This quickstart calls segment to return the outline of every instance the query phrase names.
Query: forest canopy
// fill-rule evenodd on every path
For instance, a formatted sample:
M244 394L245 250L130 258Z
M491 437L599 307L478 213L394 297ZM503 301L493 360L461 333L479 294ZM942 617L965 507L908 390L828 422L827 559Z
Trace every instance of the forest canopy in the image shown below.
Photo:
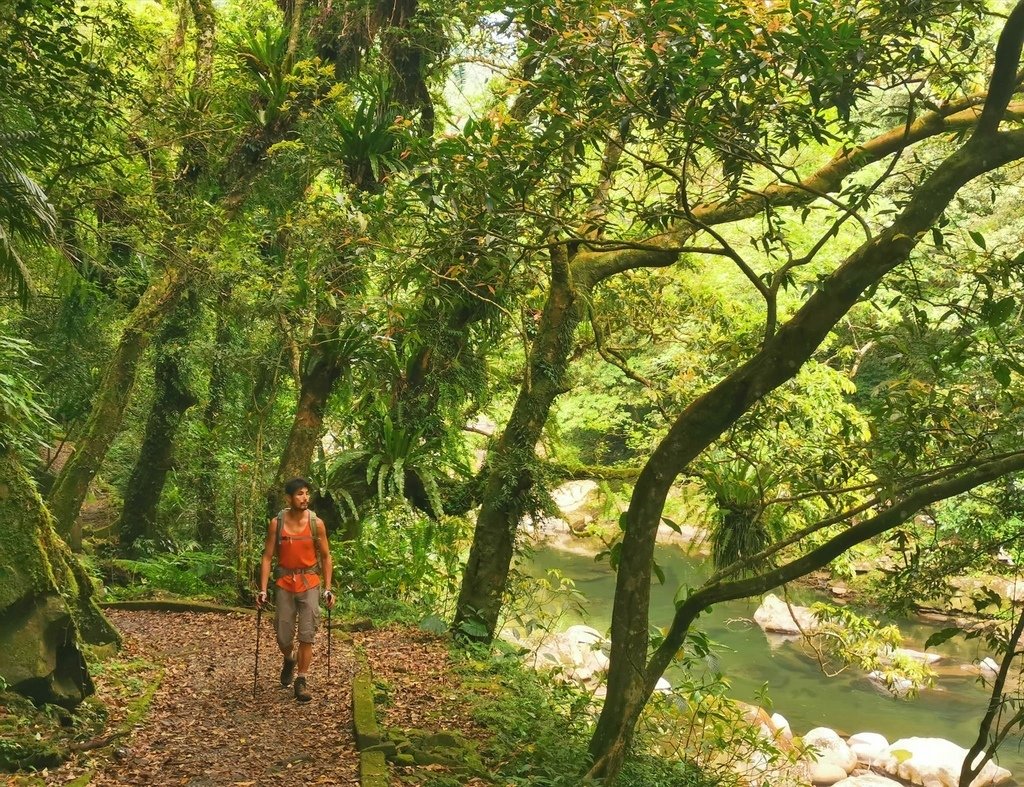
M24 595L59 596L75 639L114 640L92 599L93 573L149 572L187 595L216 584L221 596L250 601L267 518L281 509L284 480L310 478L317 512L345 553L334 565L339 588L413 601L445 621L457 641L491 643L508 617L525 523L554 513L551 491L568 478L596 478L619 494L604 540L617 577L606 700L591 737L589 778L614 778L623 766L637 722L665 668L683 655L696 617L718 601L755 596L823 568L847 572L858 551L898 538L906 559L879 596L901 608L1019 542L1022 517L1022 307L1024 127L1024 3L932 0L838 3L813 0L618 4L612 0L500 3L459 0L216 2L209 0L47 0L0 7L0 442L4 539L26 527L31 535L0 560L0 629ZM702 587L681 590L674 620L649 619L658 526L679 527L665 507L684 488L709 535L716 574Z

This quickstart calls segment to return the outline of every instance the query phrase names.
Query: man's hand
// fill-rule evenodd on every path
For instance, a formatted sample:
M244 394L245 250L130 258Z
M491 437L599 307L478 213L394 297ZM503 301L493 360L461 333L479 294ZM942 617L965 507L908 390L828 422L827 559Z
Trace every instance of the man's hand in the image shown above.
M261 609L266 605L268 600L268 596L267 591L263 590L264 591L259 591L256 595L256 608Z
M325 606L329 609L333 607L335 603L335 597L334 593L330 590L325 590L323 594L323 598Z

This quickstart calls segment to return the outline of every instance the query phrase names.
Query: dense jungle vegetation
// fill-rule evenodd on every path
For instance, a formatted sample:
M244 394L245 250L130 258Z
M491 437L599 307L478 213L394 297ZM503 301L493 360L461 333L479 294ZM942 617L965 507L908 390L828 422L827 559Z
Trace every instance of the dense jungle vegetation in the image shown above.
M280 509L282 481L307 476L336 549L335 584L353 607L417 609L470 649L489 645L532 591L515 565L525 518L553 513L550 491L568 479L597 478L619 503L602 532L617 576L606 700L583 734L590 746L582 779L612 781L635 760L634 732L665 668L700 656L699 615L717 602L759 595L825 567L847 574L858 557L885 550L898 557L876 597L896 609L950 592L949 577L987 568L1000 548L1020 561L1024 511L1024 298L1024 1L732 0L713 2L339 0L7 0L0 4L0 667L4 685L40 701L75 707L92 689L86 646L119 639L96 601L158 591L250 604L267 515ZM658 526L678 527L675 507L710 529L716 572L702 587L680 589L673 620L648 615ZM977 748L1002 741L990 717Z

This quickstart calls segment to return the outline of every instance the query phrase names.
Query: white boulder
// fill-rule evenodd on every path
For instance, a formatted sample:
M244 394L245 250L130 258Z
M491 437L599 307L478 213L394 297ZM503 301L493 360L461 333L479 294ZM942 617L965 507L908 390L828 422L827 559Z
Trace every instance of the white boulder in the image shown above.
M813 785L825 787L829 786L846 779L848 774L844 769L833 763L825 761L818 761L820 762L811 763L809 768L810 778Z
M909 679L893 675L887 675L880 671L873 671L867 674L870 681L879 688L884 690L890 693L896 697L905 697L910 694L915 690L915 685L913 681Z
M597 630L587 626L578 625L570 627L567 631L547 636L537 644L519 643L533 650L531 666L535 669L561 669L566 678L572 681L586 685L596 684L607 670L610 661L602 649L604 638Z
M809 608L796 605L789 605L783 600L772 594L767 594L754 615L755 622L766 632L787 634L814 633L819 625L817 618Z
M890 664L893 660L893 656L899 656L919 662L926 665L931 665L942 660L943 656L937 653L928 653L905 648L897 648L895 649L888 649L879 654L879 660L886 664Z
M566 639L578 645L585 646L595 646L600 647L604 641L603 635L593 627L577 624L570 627L561 635Z
M888 774L918 785L929 787L958 787L960 771L968 751L944 738L903 738L890 745L888 758L877 764ZM983 787L1002 784L1013 778L1008 770L989 762L984 767L979 775L971 782L970 787Z
M885 737L879 734L871 732L860 732L847 739L847 743L859 762L864 765L870 767L888 756L889 743Z
M577 480L564 483L552 491L552 499L563 514L573 513L587 502L587 498L598 488L598 482L591 480Z
M848 777L834 784L833 787L902 787L902 783L877 774L870 773L861 775Z
M794 737L788 720L782 715L777 713L773 713L770 718L782 738L790 740Z
M542 517L535 520L532 516L526 515L521 522L523 532L528 532L539 538L553 535L568 534L572 532L568 521L564 519L556 517Z
M985 657L979 664L979 669L984 676L992 678L998 674L1000 667L999 663L990 657Z
M832 764L843 770L845 774L849 774L857 767L858 761L856 756L845 741L832 729L823 727L813 729L802 736L804 744L814 748L815 752L812 756L815 762L819 764L824 763Z

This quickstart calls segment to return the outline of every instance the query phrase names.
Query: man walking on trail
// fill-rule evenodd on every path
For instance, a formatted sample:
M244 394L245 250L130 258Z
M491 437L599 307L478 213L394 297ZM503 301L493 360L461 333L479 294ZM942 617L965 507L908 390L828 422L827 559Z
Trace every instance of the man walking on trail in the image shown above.
M323 601L330 610L336 600L330 589L333 565L326 530L309 508L309 483L303 478L293 478L283 486L290 505L269 521L262 558L257 606L266 605L268 583L273 557L278 557L274 572L276 591L276 629L277 641L284 658L280 679L282 686L291 685L294 676L294 696L300 702L309 702L312 698L307 686L307 676L312 657L312 648L320 617L321 563L323 571ZM298 651L293 651L296 623L298 627Z

